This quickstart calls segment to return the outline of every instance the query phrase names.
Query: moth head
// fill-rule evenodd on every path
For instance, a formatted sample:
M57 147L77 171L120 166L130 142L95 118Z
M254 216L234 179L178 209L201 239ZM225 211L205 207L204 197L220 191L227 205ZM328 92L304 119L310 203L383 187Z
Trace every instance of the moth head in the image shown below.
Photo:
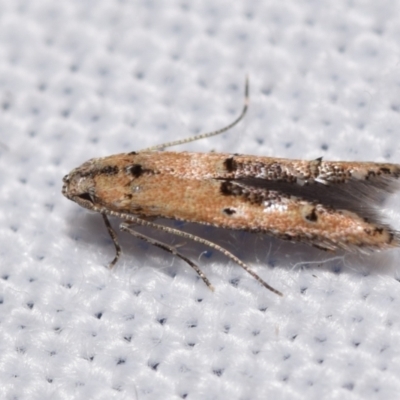
M92 174L84 168L86 163L78 168L73 170L63 178L62 194L69 199L77 203L81 206L88 209L92 210L96 210L95 189L93 174Z

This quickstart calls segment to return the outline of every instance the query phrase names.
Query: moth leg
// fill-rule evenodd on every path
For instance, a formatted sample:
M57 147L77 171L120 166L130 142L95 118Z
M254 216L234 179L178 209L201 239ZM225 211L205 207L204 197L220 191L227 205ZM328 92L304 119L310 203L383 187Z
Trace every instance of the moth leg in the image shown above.
M236 263L240 266L263 286L272 292L280 296L284 296L281 292L271 286L267 283L258 275L246 264L232 253L227 250L221 246L208 240L190 233L166 226L154 223L150 221L127 214L121 214L115 215L137 225L146 226L171 234L203 244L220 252L227 257ZM123 223L121 227L126 225L128 223Z
M114 244L116 252L116 254L114 258L111 262L108 267L111 269L113 268L119 259L121 254L121 247L118 242L118 238L116 233L112 227L106 214L102 213L102 216L108 232Z
M124 231L129 233L135 237L140 239L148 243L166 251L167 252L181 259L191 266L200 277L207 286L214 292L214 288L206 276L195 263L194 263L188 258L183 255L177 251L175 247L162 242L140 233L134 230L130 227L128 223L122 223L120 226L121 231Z

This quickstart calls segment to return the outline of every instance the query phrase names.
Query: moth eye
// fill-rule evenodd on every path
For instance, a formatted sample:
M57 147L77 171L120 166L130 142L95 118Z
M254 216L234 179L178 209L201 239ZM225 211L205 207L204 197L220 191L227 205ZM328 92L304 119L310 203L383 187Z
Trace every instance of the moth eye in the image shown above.
M65 175L63 178L63 182L66 183L70 182L69 181L69 175Z
M92 204L93 202L92 196L89 193L85 192L87 193L83 193L76 196L83 200L88 201L90 201Z

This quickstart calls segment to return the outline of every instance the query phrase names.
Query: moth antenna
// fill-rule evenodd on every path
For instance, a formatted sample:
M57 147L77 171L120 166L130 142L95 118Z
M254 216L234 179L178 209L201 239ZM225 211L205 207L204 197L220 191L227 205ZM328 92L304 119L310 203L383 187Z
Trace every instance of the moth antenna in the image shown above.
M244 104L241 113L233 122L226 126L218 130L210 132L197 135L187 138L169 142L162 144L146 148L139 152L145 152L159 150L163 150L166 148L174 146L188 143L202 139L218 135L229 130L239 123L244 117L248 109L249 103L249 80L247 74L245 80Z

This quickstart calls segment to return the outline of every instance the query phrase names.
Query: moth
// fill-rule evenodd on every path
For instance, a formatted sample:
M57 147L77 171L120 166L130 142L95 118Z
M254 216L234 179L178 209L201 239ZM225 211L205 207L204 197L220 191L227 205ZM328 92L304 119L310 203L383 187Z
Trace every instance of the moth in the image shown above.
M63 178L63 195L83 207L100 213L116 250L116 254L109 268L115 265L122 253L116 233L110 224L108 216L117 217L123 221L120 225L121 230L177 256L192 267L209 288L214 289L208 279L198 266L175 247L145 235L135 230L135 226L145 226L203 244L222 253L242 267L262 285L279 296L283 294L271 286L260 277L246 264L232 253L216 243L181 230L153 222L157 218L171 219L235 230L263 233L289 241L306 243L323 250L332 251L343 249L347 251L368 253L372 251L398 247L400 243L400 234L383 221L378 209L388 195L398 188L397 181L400 175L400 165L388 163L325 161L320 158L310 161L236 154L215 153L167 152L165 148L220 134L230 129L242 120L247 111L249 102L249 84L246 78L244 102L241 114L229 125L219 130L133 152L91 159L72 171Z

